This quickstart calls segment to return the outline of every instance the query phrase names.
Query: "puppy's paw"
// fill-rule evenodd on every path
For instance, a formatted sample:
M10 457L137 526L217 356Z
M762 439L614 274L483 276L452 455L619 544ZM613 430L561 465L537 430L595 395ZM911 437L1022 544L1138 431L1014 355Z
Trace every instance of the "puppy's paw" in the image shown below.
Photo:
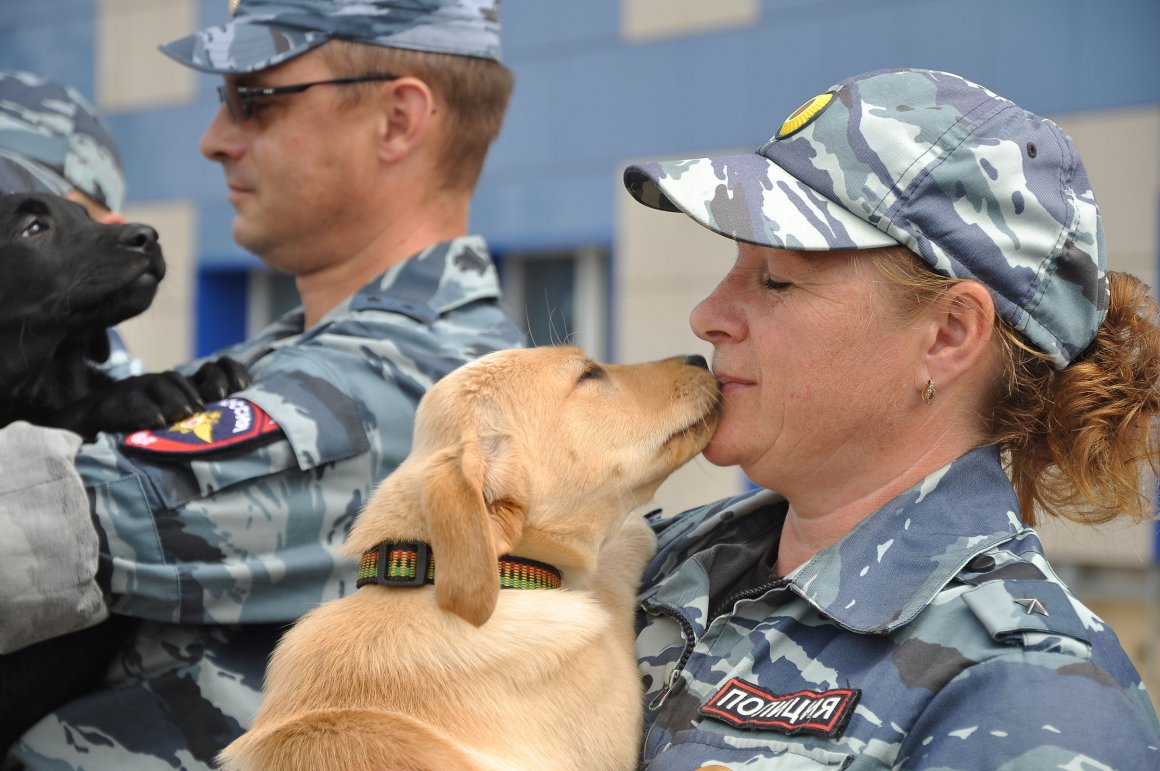
M206 402L218 401L246 388L251 382L251 376L240 363L228 357L222 357L215 360L206 362L194 374L191 379L198 394Z
M188 417L205 405L191 381L176 371L142 375L114 381L86 399L71 412L75 425L67 426L89 440L99 432L122 433L141 429L167 426Z

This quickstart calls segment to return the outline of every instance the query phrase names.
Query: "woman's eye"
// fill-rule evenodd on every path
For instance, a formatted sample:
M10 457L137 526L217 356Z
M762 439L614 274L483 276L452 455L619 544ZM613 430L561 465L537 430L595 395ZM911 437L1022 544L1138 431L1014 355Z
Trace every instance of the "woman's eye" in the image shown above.
M762 284L765 289L776 291L785 290L792 285L788 282L778 281L767 277L762 280Z
M31 237L48 230L48 224L38 219L34 219L27 225L21 233L21 237L24 238Z

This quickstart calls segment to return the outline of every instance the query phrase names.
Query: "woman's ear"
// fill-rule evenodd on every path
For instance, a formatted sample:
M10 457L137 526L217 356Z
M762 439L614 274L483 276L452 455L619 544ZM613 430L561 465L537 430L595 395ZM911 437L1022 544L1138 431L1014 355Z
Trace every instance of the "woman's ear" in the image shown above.
M384 83L380 88L382 103L382 119L380 125L380 156L382 160L393 163L403 160L422 144L432 130L436 113L434 94L426 83L414 77L404 77Z
M967 280L955 284L929 308L930 334L924 357L925 369L916 376L916 386L921 393L926 387L929 378L939 387L948 386L965 372L977 370L977 365L985 361L990 350L995 320L994 301L989 291L981 283Z

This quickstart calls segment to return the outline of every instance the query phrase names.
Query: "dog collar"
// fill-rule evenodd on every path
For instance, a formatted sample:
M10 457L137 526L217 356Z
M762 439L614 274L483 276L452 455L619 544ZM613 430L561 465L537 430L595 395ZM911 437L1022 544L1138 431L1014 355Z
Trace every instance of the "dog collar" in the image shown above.
M435 583L435 560L430 546L424 542L401 541L385 541L363 553L359 564L356 587L375 584L379 585L403 587L415 587ZM561 586L562 578L560 572L552 566L534 560L511 556L502 556L498 561L500 588L523 589L556 589Z

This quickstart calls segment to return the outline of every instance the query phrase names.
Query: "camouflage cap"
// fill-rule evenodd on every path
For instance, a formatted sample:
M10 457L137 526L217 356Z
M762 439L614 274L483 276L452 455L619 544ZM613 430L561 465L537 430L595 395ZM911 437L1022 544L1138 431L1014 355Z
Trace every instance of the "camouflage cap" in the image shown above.
M23 178L34 177L44 189L57 194L76 188L110 210L120 210L124 203L125 182L115 141L105 125L85 98L72 87L22 71L0 71L0 157L9 162L9 171L15 164L26 172ZM30 188L5 192L33 192ZM15 185L16 177L8 177L8 182Z
M1058 126L955 74L898 68L847 78L795 111L768 142L751 154L632 165L624 173L625 186L638 201L654 208L684 212L705 227L730 238L771 247L816 250L883 247L901 242L941 275L978 280L992 291L998 314L1063 369L1090 343L1107 312L1106 252L1100 215L1086 172L1073 142Z
M27 165L9 157L0 148L0 195L11 193L60 193L58 186L51 185L31 171Z
M206 72L232 74L261 71L309 51L332 38L397 48L501 60L497 0L230 0L233 20L222 26L211 27L159 47L161 51L184 65Z

